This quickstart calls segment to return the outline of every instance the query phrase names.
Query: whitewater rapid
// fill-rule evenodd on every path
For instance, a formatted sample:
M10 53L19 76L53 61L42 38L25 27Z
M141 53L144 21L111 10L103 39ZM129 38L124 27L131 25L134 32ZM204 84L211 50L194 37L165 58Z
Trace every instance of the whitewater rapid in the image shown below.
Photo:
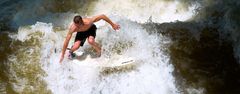
M194 13L195 6L187 8L182 6L180 2L174 1L169 2L152 0L145 3L147 1L139 1L137 2L133 0L118 1L118 4L113 4L117 1L111 1L99 0L88 14L82 16L92 16L98 14L106 14L112 20L120 25L121 29L117 32L112 29L111 26L103 21L96 23L98 29L97 34L96 41L102 45L102 59L111 58L117 55L121 55L135 58L137 62L135 62L138 66L134 69L125 72L117 71L107 75L103 75L100 71L99 67L91 66L78 66L73 63L69 63L67 59L63 60L63 64L59 64L59 58L64 40L68 31L68 24L72 21L72 17L78 13L66 13L50 14L40 19L41 22L34 23L33 25L21 26L18 29L18 35L10 35L10 37L24 43L30 41L31 46L28 53L21 53L20 50L18 56L28 56L28 62L23 61L23 63L28 63L35 62L42 69L37 69L44 72L39 78L50 92L54 94L80 94L78 93L87 94L128 94L132 93L137 94L176 94L180 93L179 89L177 88L176 81L172 73L174 69L170 62L170 58L166 50L166 44L170 42L170 40L153 30L156 29L149 30L145 29L142 24L150 21L158 23L177 21L185 21L191 19ZM12 83L17 92L24 92L24 87L28 87L30 82L26 78L18 80L22 83ZM27 11L20 11L13 19L18 25L27 24L17 17L23 15ZM83 62L92 63L101 62L94 58L89 58L83 61L79 61L79 63ZM87 42L79 51L85 51L91 49L91 47ZM14 65L17 63L15 55L10 57ZM57 16L57 20L53 19L49 19L53 16ZM70 42L69 47L73 44L73 37ZM43 21L54 21L48 23ZM80 10L79 14L83 14Z

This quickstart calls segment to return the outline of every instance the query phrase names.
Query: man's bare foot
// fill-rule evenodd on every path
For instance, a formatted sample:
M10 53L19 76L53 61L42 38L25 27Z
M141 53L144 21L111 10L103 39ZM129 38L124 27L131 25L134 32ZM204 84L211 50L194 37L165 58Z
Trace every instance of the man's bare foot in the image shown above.
M68 59L72 60L72 59L76 58L76 54L72 52L69 51L68 58Z

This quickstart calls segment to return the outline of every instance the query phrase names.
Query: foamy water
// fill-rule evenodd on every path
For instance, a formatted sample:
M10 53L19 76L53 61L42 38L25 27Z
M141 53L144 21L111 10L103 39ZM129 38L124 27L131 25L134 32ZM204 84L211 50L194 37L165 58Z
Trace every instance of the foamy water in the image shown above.
M169 63L169 57L162 52L161 48L162 44L161 43L162 41L160 36L154 34L150 35L139 24L131 22L123 19L120 23L122 27L126 27L117 32L113 31L109 26L103 26L98 30L97 35L100 36L95 39L98 41L102 41L103 46L104 52L100 58L110 58L116 55L122 55L128 57L133 57L137 60L136 64L139 64L136 69L133 69L128 72L121 72L117 71L111 74L107 75L103 75L100 70L99 67L95 67L93 64L97 62L98 63L102 63L101 60L89 58L83 61L79 61L79 63L93 63L92 65L78 65L67 60L64 61L62 65L58 64L60 53L60 51L54 52L54 49L60 49L64 39L64 35L67 31L59 31L53 32L52 26L53 25L39 22L29 28L30 27L22 27L19 32L17 38L22 41L28 40L32 37L31 35L37 32L41 32L43 37L34 37L40 40L40 50L41 64L40 64L47 75L43 78L46 82L49 89L55 94L64 94L68 93L75 94L82 93L86 94L99 93L101 92L105 94L119 93L123 94L134 93L146 93L157 94L159 93L176 94L178 90L175 85L175 80L171 73L173 71L173 67ZM85 47L79 49L81 50L88 49L89 45L86 43ZM51 37L53 36L63 36L61 37ZM117 53L116 50L120 50L121 51ZM118 47L124 45L122 48Z
M107 2L103 0L99 0L91 13L92 15L103 13L109 16L116 23L120 24L121 28L120 30L116 32L106 23L102 21L96 24L98 28L97 33L96 41L102 45L102 56L99 58L92 58L88 57L82 61L78 61L79 64L73 63L65 58L63 64L59 64L59 57L61 53L62 45L66 36L67 32L66 24L72 21L70 18L75 14L71 13L56 14L63 18L68 14L69 18L65 19L60 26L65 26L62 30L55 29L54 24L50 23L38 22L36 24L28 26L21 26L18 31L18 34L11 37L24 42L34 39L39 45L32 49L40 53L36 58L29 56L33 60L37 58L39 59L39 65L46 75L39 76L46 83L46 87L54 94L100 94L98 93L107 94L131 94L129 93L138 94L178 94L179 90L176 85L174 76L172 74L174 68L169 62L169 57L167 53L165 53L165 43L171 42L159 34L151 33L156 31L147 31L141 24L149 21L149 19L154 22L158 23L176 21L176 20L183 21L190 19L194 13L192 7L189 10L179 9L178 10L180 3L176 1L172 2L156 1L155 0L144 3L145 1L136 2L131 0L119 1L117 5L112 4L117 1L111 1ZM108 59L117 55L121 55L125 57L133 57L136 61L136 67L127 71L114 71L107 75L102 73L100 67L96 66L97 65L106 62L102 59ZM24 92L23 86L24 87L29 85L26 79L19 79L24 81L15 85L16 91L20 92ZM89 50L90 46L87 41L83 47L78 50L83 52ZM69 46L70 48L73 43L74 38L72 38ZM47 20L52 14L42 19ZM21 19L17 19L17 22L21 23ZM34 51L30 54L30 55L34 54ZM14 55L11 59L15 59ZM23 54L29 54L28 52Z
M108 1L106 0L100 0L96 3L96 7L93 10L93 14L103 14L101 13L109 14L113 14L121 16L128 19L132 21L136 21L140 23L144 23L150 21L157 23L169 22L178 21L184 21L188 20L192 17L195 12L195 9L199 6L197 5L190 6L185 6L179 1L167 1L161 0L163 1L157 0L147 0L149 1L141 0L136 1L134 0L121 0L123 1L115 0ZM117 5L116 3L117 1Z
M239 22L239 0L165 0L99 0L72 0L68 1L62 0L19 0L1 0L0 3L0 35L0 53L0 94L10 94L14 93L27 94L37 93L42 94L77 94L81 93L86 94L127 94L131 93L138 94L176 94L180 93L195 94L203 94L207 93L212 94L227 93L232 94L239 93L239 89L240 69L238 65L240 59ZM77 51L87 54L85 58L80 61L76 60L71 61L65 58L62 66L58 63L64 39L68 31L68 27L73 17L78 14L86 17L101 14L105 14L113 20L121 25L121 29L117 32L113 31L109 24L103 21L96 23L98 28L96 40L102 45L102 56L99 58L94 58L94 52L90 45L87 43ZM135 59L135 67L128 69L116 70L108 72L101 69L105 66L101 63L105 63L118 56L125 58L131 57ZM69 48L73 45L75 33L70 41ZM211 49L210 53L207 49Z
M102 48L104 51L101 58L110 58L114 56L120 54L127 57L134 57L139 65L137 68L130 71L121 73L122 72L116 71L109 75L103 75L99 69L99 67L95 67L94 65L90 66L81 65L77 65L68 61L63 62L63 66L58 63L60 53L55 53L46 58L47 62L42 65L44 69L48 75L48 76L44 78L48 84L48 86L52 91L53 93L60 94L58 93L64 94L68 93L75 94L79 93L90 94L97 94L101 92L105 94L112 94L119 93L123 94L134 93L134 92L138 94L142 93L146 93L157 94L159 93L174 94L178 93L174 83L174 79L171 73L173 70L172 66L168 63L169 57L160 50L161 44L161 40L159 36L155 35L149 35L139 24L123 20L119 23L123 27L127 27L122 29L118 32L114 32L112 29L107 26L104 26L98 29L97 35L100 36L96 38L97 42L101 40L103 45ZM104 63L100 60L96 59L87 59L83 61L79 61L78 63ZM54 45L50 46L50 48L55 45L62 44L62 42L58 40ZM113 48L120 46L125 43L128 43L122 48ZM89 45L85 45L87 46L79 49L87 49ZM120 53L115 52L115 50L120 50ZM51 52L50 49L47 51L42 50L45 52ZM46 57L44 52L41 56ZM61 49L61 47L57 47L57 49Z

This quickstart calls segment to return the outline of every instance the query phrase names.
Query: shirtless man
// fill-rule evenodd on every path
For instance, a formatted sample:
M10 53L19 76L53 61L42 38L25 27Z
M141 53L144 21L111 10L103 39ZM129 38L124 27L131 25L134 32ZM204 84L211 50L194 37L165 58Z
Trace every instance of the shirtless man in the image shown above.
M102 55L101 54L101 49L97 43L95 41L96 33L96 29L97 29L95 25L94 26L94 22L100 21L102 19L110 24L114 30L116 30L120 29L120 26L117 24L112 22L106 15L102 14L102 15L95 16L91 18L82 18L82 17L78 15L74 17L73 22L70 26L66 39L65 39L64 43L60 60L60 64L63 61L65 53L66 50L70 39L71 39L72 34L75 32L77 32L74 45L72 47L69 52L69 57L70 59L74 57L74 56L73 52L77 50L81 45L82 47L84 43L87 38L89 44L96 50L98 56Z

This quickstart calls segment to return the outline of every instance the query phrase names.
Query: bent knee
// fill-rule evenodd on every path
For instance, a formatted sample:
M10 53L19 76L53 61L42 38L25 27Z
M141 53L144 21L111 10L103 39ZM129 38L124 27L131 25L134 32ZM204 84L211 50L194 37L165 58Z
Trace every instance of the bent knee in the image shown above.
M80 47L80 43L82 42L78 41L74 43L73 47L75 48L79 48Z
M89 38L88 43L92 45L93 43L94 45L95 41L94 39L90 39Z

